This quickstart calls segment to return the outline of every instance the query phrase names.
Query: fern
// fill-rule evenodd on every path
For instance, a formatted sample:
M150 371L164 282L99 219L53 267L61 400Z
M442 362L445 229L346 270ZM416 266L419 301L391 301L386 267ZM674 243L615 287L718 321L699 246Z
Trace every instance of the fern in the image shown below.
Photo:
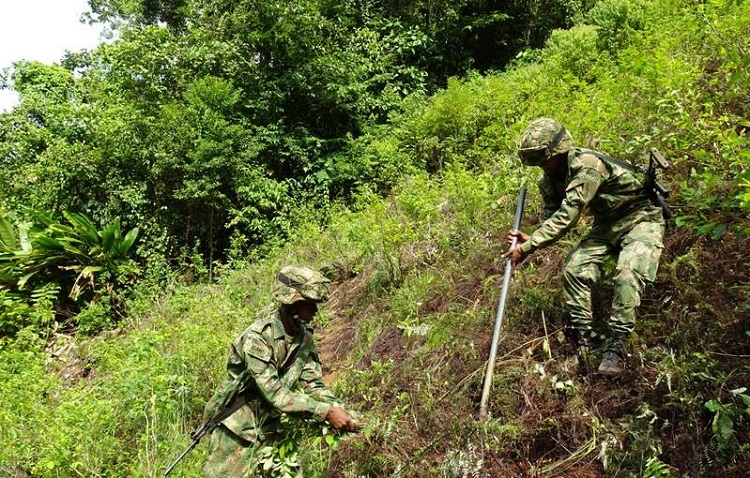
M48 282L34 288L30 295L32 302L36 305L47 303L55 303L58 299L61 288L59 284L52 282Z
M646 467L643 471L642 478L670 478L675 476L675 470L670 466L664 463L656 457L651 457L646 463Z

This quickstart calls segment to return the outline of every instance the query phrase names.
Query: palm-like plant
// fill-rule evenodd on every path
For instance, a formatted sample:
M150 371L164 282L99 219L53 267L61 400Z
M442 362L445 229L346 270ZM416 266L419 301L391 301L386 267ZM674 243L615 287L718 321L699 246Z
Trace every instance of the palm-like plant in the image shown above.
M96 293L111 294L116 287L138 272L138 267L129 255L140 230L135 228L123 233L119 217L99 231L84 214L65 211L63 215L68 224L61 223L48 214L37 211L28 211L35 220L33 226L23 225L15 226L0 211L0 290L12 291L28 298L29 302L35 302L43 291L58 290L74 301L78 301L82 293L87 292L89 301ZM50 288L50 283L59 286ZM48 298L50 294L41 294Z
M72 226L55 223L48 224L49 236L37 235L37 241L48 251L53 253L47 257L52 257L63 270L73 271L77 276L69 294L73 299L77 299L82 290L88 285L93 291L97 274L101 279L108 293L120 281L124 266L132 265L132 261L127 257L138 235L140 229L134 228L123 235L119 216L110 224L100 231L93 224L87 217L82 214L65 211L63 215Z

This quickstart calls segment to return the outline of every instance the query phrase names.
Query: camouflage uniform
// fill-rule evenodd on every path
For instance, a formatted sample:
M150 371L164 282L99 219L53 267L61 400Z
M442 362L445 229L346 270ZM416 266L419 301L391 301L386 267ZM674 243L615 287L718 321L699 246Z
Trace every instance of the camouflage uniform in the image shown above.
M555 242L573 227L587 207L593 213L594 223L590 232L567 257L564 267L564 292L571 327L586 335L590 334L593 317L591 288L600 279L602 263L608 255L616 254L617 264L614 279L614 296L609 324L611 336L625 341L634 328L635 315L645 283L655 280L665 228L661 209L653 205L643 190L641 181L629 170L599 158L593 151L572 147L572 139L566 131L556 146L546 152L547 157L567 152L567 166L564 178L545 173L539 183L545 209L545 220L531 235L529 240L521 245L521 251L526 254ZM535 121L524 134L519 152L525 164L542 165L542 156L523 157L524 146L537 146L533 152L539 151L539 143L549 145L553 138L544 138L544 134L563 127L550 119L545 118Z
M259 458L257 453L263 443L279 438L281 412L309 415L324 421L332 405L341 406L322 381L321 367L310 327L302 323L294 336L287 335L281 319L280 307L269 307L260 313L257 319L231 344L227 365L228 377L207 405L204 418L212 416L223 399L223 395L245 385L248 402L222 422L211 435L210 454L204 469L204 476L208 478L227 478L260 476L256 470ZM320 292L327 280L320 276L320 281L309 290L300 291L288 286L282 286L275 294L276 301L282 304L291 304L298 300L310 300L310 296L325 300L325 292ZM302 287L311 285L308 280ZM297 386L303 393L296 393ZM299 469L297 477L303 475Z

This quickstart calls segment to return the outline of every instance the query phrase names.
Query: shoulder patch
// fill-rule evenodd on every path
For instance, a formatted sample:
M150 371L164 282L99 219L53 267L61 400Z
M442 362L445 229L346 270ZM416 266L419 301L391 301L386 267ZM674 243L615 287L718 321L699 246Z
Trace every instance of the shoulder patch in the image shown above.
M261 337L252 335L244 345L244 353L264 362L269 362L272 357L272 350L270 346L263 341Z
M592 152L588 151L581 151L581 153L577 156L580 158L584 160L593 161L600 159L597 155Z

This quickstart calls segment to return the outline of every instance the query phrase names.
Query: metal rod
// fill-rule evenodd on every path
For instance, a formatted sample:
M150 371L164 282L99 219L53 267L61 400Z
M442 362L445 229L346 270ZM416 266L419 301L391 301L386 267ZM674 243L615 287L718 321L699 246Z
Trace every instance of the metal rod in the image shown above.
M487 413L487 403L491 386L497 352L498 344L510 279L512 274L512 260L509 256L506 261L505 270L501 295L499 301L491 345L491 347L480 404L480 418L484 418ZM513 230L519 230L523 211L526 193L525 187L521 187L519 194L513 226ZM516 246L517 238L513 238L510 248L511 250Z

